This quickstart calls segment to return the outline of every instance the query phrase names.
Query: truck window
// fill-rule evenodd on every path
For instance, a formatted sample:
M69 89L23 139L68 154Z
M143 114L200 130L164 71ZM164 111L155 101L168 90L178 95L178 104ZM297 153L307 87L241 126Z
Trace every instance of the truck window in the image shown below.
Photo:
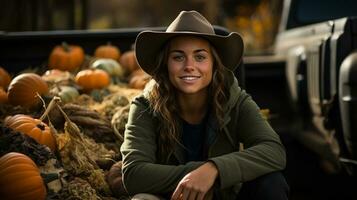
M295 21L295 23L291 23L289 28L321 22L333 19L341 18L347 16L353 16L357 15L357 0L312 0L314 1L308 0L299 0L295 2L296 9L291 20Z

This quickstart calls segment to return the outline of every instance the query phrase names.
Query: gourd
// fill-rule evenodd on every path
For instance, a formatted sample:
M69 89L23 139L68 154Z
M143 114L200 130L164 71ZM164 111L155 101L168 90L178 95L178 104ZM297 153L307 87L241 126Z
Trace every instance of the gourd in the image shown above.
M46 197L46 188L44 184L43 180L40 175L40 171L34 162L27 156L23 154L15 152L11 152L4 155L0 158L0 198L7 200L44 200Z
M72 71L78 68L83 64L85 57L84 51L82 47L77 45L69 45L63 41L62 45L58 45L54 47L51 53L50 53L48 66L52 69L56 69L68 71Z
M48 125L41 120L39 119L33 118L30 116L22 114L16 114L18 115L11 116L7 116L4 121L4 125L29 136L36 140L39 143L47 146L54 152L56 149L56 143L55 138Z
M109 42L105 45L100 45L100 46L96 48L94 55L95 57L100 58L109 58L115 60L119 60L120 56L120 49L117 47L113 45Z
M99 58L101 59L96 59L90 66L90 68L99 69L101 69L105 71L110 75L112 76L116 76L120 78L124 78L125 72L124 68L116 60L108 58Z
M110 83L110 77L106 71L99 69L86 69L81 71L76 74L75 79L76 83L84 89L82 90L89 91L93 89L101 89L109 85Z
M11 81L11 78L9 74L4 68L0 67L0 87L4 87L2 88L6 89Z
M47 94L49 90L47 83L38 75L34 73L24 73L15 77L11 82L8 88L8 99L11 104L16 105L20 105L26 107L31 107L37 105L40 101L39 96L38 98L37 94L42 95Z
M69 86L62 85L64 86L60 86L54 87L51 91L51 93L56 95L60 97L62 102L63 103L65 104L73 101L79 96L79 92L78 91L75 87Z

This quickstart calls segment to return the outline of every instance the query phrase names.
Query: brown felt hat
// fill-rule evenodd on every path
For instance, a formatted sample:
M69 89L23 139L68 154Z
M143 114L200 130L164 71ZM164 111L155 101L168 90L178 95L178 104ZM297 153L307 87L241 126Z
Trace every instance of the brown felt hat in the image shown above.
M148 74L153 75L153 71L156 65L158 54L165 44L168 41L175 36L186 35L198 36L203 38L210 42L215 48L222 61L223 65L233 71L238 65L241 60L243 52L243 41L239 33L233 32L225 36L215 34L213 26L201 14L196 11L182 11L168 27L165 32L161 31L143 31L137 36L135 44L135 51L137 60L141 68Z

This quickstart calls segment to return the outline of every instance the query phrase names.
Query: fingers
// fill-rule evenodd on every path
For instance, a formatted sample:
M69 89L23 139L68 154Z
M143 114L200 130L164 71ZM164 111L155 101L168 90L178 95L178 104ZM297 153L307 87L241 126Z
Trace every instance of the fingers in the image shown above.
M171 198L171 200L176 200L180 199L181 194L182 194L183 188L180 183L176 188Z
M187 199L190 200L196 200L196 198L198 195L200 193L195 190L189 190L189 195Z
M196 198L199 200L204 200L202 199L207 200L212 200L213 199L213 195L214 195L213 189L211 189L205 194L201 194L204 196Z
M189 196L191 193L191 191L189 189L185 188L184 190L183 188L182 199L185 200L189 200Z
M194 187L186 184L180 184L176 189L173 194L171 198L173 200L179 199L180 200L203 200L205 195L205 193Z
M205 194L201 192L202 193L198 193L197 198L197 200L203 200L206 195Z

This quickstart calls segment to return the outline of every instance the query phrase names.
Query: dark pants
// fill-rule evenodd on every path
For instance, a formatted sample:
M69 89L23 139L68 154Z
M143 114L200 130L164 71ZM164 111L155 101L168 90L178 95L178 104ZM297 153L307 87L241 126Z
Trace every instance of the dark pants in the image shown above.
M281 172L274 172L262 176L257 178L254 180L247 182L243 183L243 185L237 199L240 200L287 200L289 195L289 187L284 177Z

